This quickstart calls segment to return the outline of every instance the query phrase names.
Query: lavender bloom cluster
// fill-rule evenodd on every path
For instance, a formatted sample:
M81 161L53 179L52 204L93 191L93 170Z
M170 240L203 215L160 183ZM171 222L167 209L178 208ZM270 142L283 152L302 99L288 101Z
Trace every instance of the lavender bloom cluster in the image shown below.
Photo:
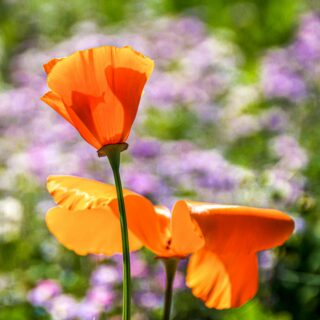
M156 202L170 206L177 196L185 194L204 200L228 202L233 201L246 202L246 187L255 190L252 186L257 175L266 176L266 172L255 173L250 169L237 166L226 160L223 153L226 144L257 133L261 130L267 130L275 134L283 134L289 125L286 116L280 109L274 108L256 115L246 112L246 107L259 100L258 87L238 84L241 64L241 55L234 45L209 34L200 20L189 17L163 18L144 26L132 26L132 33L124 32L120 29L116 34L97 33L95 25L91 23L84 23L77 28L74 36L48 50L31 49L18 56L13 63L12 77L16 87L1 93L1 102L0 110L4 124L1 128L2 153L10 156L2 160L6 170L1 179L6 187L12 188L16 177L27 172L42 185L49 174L71 174L94 177L104 169L104 164L96 162L96 156L91 147L81 140L73 128L48 107L39 102L39 93L46 91L45 76L41 65L53 56L65 56L75 50L107 44L122 46L128 44L156 60L156 69L145 91L136 124L137 128L142 128L150 109L155 109L164 114L182 105L192 113L202 130L203 137L209 135L205 132L214 128L219 139L214 148L205 148L197 143L199 132L192 143L177 141L160 141L147 135L143 131L134 130L129 142L131 146L131 160L123 166L125 186L150 197ZM260 199L257 195L252 197L259 206L270 202L271 194ZM289 200L294 201L303 193L303 183L292 182L295 186L302 185L297 190L297 196ZM9 135L11 144L5 143Z
M293 103L299 103L304 101L311 95L313 89L319 80L320 62L320 16L316 13L310 13L303 16L296 36L292 43L288 47L271 51L265 58L262 65L262 86L265 96L270 99L281 98Z
M83 299L78 299L72 295L64 293L59 283L54 280L41 280L37 284L28 294L28 301L36 307L40 307L47 311L54 320L74 320L72 319L86 320L99 319L103 314L106 315L116 307L120 308L121 298L120 291L118 290L122 280L122 260L120 256L116 256L103 263L98 265L91 275L90 285ZM163 301L162 293L165 287L165 276L163 270L157 266L148 266L138 253L131 253L133 285L139 293L133 296L134 305L139 306L135 312L139 313L139 308L151 310L161 308ZM178 269L174 284L175 290L184 289L184 279L182 273ZM99 261L99 257L93 257L91 259ZM147 281L151 276L154 280L153 282Z

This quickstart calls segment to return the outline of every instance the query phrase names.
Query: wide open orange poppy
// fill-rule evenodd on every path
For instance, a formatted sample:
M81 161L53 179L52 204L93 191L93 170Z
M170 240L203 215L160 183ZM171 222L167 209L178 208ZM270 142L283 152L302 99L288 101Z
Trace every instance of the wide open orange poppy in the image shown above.
M154 65L152 60L135 51L129 47L120 48L109 46L105 46L76 52L65 58L52 60L43 66L47 74L47 82L50 89L41 99L50 106L75 127L86 141L97 149L109 144L125 142L128 137L137 112L144 86L152 72Z
M67 176L49 176L47 186L49 192L53 197L58 206L49 210L46 216L46 222L49 229L53 234L64 246L80 255L93 254L100 254L111 255L122 252L121 237L116 189L113 185L109 185L96 181L79 177ZM145 198L124 188L124 198L128 219L128 224L131 225L134 223L142 228L136 230L142 240L151 239L153 231L161 235L162 226L154 212L153 204ZM143 243L129 228L129 234L130 250L133 251L142 247ZM166 244L164 235L161 242L154 245L154 249L161 251ZM150 228L145 228L143 223L144 217L142 214L137 214L137 212L145 214L149 219Z
M191 288L194 295L202 299L208 307L219 309L238 307L244 304L256 294L258 287L258 269L257 252L283 244L290 236L294 228L294 222L289 216L277 210L246 207L217 205L213 204L181 201L179 205L190 213L190 218L201 230L205 238L205 247L191 255L187 271L187 285Z
M166 258L185 258L191 254L187 272L187 284L192 290L193 294L203 300L208 307L221 309L241 306L255 295L258 287L258 275L257 252L280 245L290 237L294 226L293 220L287 215L277 210L220 205L187 201L178 201L171 212L165 207L153 206L150 201L132 192L125 190L124 195L127 212L131 250L135 250L144 245L159 257ZM62 244L80 254L95 253L113 254L121 251L121 244L115 188L92 180L68 176L55 176L48 179L48 189L59 206L48 211L46 220L50 230Z

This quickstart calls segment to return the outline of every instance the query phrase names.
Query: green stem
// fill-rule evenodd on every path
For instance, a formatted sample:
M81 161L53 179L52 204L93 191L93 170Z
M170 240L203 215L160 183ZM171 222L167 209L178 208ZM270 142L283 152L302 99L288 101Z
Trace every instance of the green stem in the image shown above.
M123 144L106 145L107 155L113 172L117 194L119 212L120 214L120 221L122 240L123 262L123 303L122 320L130 320L131 306L131 285L130 262L128 231L125 207L122 186L120 175L120 154L123 149Z
M162 260L165 266L166 274L166 287L165 296L164 307L163 320L169 320L170 318L171 308L172 304L173 288L174 279L178 263L179 260L175 258L171 258L167 259L162 259Z

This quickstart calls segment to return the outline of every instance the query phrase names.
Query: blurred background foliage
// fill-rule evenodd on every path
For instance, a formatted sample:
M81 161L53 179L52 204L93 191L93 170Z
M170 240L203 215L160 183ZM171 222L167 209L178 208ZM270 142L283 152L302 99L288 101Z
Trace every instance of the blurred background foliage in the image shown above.
M298 17L300 13L310 8L315 10L319 8L318 2L310 0L283 0L280 5L278 0L263 1L221 0L214 1L206 0L199 1L191 0L186 1L160 0L141 1L137 0L80 1L72 0L66 2L62 0L52 1L42 1L38 0L22 1L14 0L10 1L2 0L0 4L1 16L0 26L2 31L1 40L4 44L4 51L2 55L2 70L6 71L6 66L11 55L20 51L26 46L39 41L45 36L54 41L60 40L70 35L70 31L75 23L82 20L93 20L102 26L108 24L117 23L129 19L138 21L149 15L156 17L160 15L185 13L198 16L211 27L224 29L226 36L230 37L239 44L248 57L248 63L251 64L263 49L283 43L289 40L297 26Z
M184 287L183 281L177 284L174 306L173 319L313 320L320 319L320 154L317 149L320 144L320 75L320 6L318 1L296 0L240 1L206 0L94 1L72 0L39 1L0 0L0 112L1 148L0 251L0 320L51 319L92 319L94 314L102 314L101 319L118 319L119 309L119 261L94 257L79 257L60 246L47 231L44 221L45 210L52 205L45 191L45 178L49 173L79 174L99 178L106 169L94 159L94 152L86 147L49 108L40 107L39 98L45 87L45 78L39 66L55 54L69 53L88 44L136 44L141 51L151 56L159 66L145 95L141 114L132 137L132 150L125 158L124 173L125 185L155 200L169 205L177 198L186 197L200 200L228 202L277 207L295 216L297 228L291 240L284 246L261 256L261 286L258 297L239 309L224 311L209 310ZM164 272L149 252L144 251L132 258L139 267L134 282L136 292L143 292L135 297L135 319L160 319L162 286L158 283L148 283L146 278L158 279ZM185 165L181 166L181 153L185 154ZM182 262L180 273L182 280L185 266ZM76 309L84 311L80 314L68 313ZM179 43L172 49L173 42Z

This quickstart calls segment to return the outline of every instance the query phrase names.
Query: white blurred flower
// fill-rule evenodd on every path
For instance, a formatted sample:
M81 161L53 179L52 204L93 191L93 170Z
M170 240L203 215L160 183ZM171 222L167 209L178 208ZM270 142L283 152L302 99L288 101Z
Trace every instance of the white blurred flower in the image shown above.
M268 171L266 171L266 184L272 191L277 193L283 200L290 203L294 203L303 193L305 182L305 178L298 174L294 174L289 171L279 167L275 167Z
M247 107L251 104L258 100L260 92L256 86L255 86L236 85L238 86L235 86L231 89L227 98L226 105L226 114L233 115L239 114L240 113Z
M48 309L53 320L65 320L74 319L77 313L78 309L78 304L76 300L71 296L63 294L62 295L55 297L57 298L52 299L51 304Z
M23 216L23 208L20 202L16 198L8 197L0 200L0 239L11 240L18 236L21 227L21 223Z
M3 274L0 278L0 292L6 290L10 285L10 280L8 276L4 275Z
M233 118L228 121L228 129L226 133L228 137L231 141L236 140L236 139L249 136L259 131L260 127L256 117L252 115L246 114Z

